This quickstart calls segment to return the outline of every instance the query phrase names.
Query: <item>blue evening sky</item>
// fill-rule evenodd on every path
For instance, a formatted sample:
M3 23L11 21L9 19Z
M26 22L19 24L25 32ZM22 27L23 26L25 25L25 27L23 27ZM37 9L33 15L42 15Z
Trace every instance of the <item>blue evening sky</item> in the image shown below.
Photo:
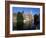
M31 8L19 7L13 7L12 9L13 13L16 13L24 11L24 14L29 14L29 13L33 14L33 15L41 13L40 12L40 8Z

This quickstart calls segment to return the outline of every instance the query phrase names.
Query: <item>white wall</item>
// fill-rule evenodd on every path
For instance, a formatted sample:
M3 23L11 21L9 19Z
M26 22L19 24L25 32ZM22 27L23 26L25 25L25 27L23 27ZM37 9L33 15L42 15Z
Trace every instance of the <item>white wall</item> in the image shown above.
M4 38L5 35L5 10L4 9L5 9L5 3L4 3L4 0L0 0L0 38ZM46 35L40 35L40 36L27 36L26 37L24 36L24 37L16 37L16 38L46 38ZM46 2L45 2L46 0L18 0L18 1L29 1L29 2L43 2L46 3ZM46 28L45 28L45 34L46 34ZM46 7L45 10L46 10ZM45 5L46 6L46 4ZM46 15L45 16L46 17ZM46 12L46 11L45 11ZM45 18L46 19L46 18ZM45 20L46 21L46 20ZM46 24L45 25L46 25ZM46 27L46 26L45 26ZM12 38L13 38L13 37ZM15 38L15 37L14 37Z
M5 34L5 5L4 0L3 1L1 0L0 3L0 38L2 37L3 38Z
M45 2L45 0L5 0L8 1L24 1L35 2Z

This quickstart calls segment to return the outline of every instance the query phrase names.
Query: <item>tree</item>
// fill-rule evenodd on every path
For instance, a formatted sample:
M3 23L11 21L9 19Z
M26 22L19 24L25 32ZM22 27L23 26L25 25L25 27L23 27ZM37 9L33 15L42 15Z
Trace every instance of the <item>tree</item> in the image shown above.
M17 30L22 30L23 28L23 13L19 12L18 11L17 18L17 25L16 23L17 27Z
M39 24L40 22L39 18L40 20L39 15L35 14L34 17L34 24L35 30L37 26L37 29Z

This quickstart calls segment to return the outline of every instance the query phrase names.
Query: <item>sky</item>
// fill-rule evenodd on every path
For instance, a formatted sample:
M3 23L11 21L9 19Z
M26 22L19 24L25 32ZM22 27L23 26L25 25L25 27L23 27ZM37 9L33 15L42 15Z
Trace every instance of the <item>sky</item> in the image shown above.
M40 12L40 8L31 8L19 7L13 7L12 9L13 13L16 13L24 11L24 14L30 14L31 13L33 15L41 13Z

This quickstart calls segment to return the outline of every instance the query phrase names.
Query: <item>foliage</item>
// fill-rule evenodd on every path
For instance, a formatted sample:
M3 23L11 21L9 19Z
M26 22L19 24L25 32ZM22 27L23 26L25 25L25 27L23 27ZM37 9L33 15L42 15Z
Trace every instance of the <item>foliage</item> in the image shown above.
M19 12L18 11L17 18L17 25L16 23L17 27L17 30L22 30L23 28L23 13Z

